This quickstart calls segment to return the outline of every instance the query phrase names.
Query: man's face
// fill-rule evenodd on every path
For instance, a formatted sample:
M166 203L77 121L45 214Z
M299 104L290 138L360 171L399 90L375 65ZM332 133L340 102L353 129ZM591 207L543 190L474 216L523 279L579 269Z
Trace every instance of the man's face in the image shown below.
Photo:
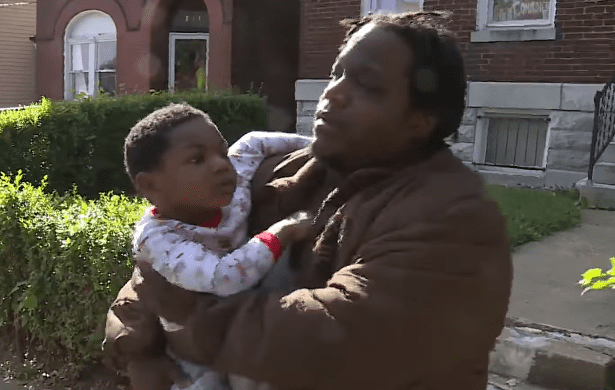
M200 219L213 209L223 207L229 204L235 191L237 175L235 170L227 156L228 148L227 143L213 124L202 118L195 118L177 126L169 135L169 146L163 156L160 169L150 175L154 180L156 192L154 194L156 205L162 215L191 223Z
M394 33L370 23L355 33L339 55L332 68L331 80L321 96L318 104L313 131L316 138L312 147L315 155L332 167L343 171L350 172L363 167L379 167L398 157L411 146L414 140L425 135L415 124L417 113L410 109L407 72L411 59L411 54L407 44Z

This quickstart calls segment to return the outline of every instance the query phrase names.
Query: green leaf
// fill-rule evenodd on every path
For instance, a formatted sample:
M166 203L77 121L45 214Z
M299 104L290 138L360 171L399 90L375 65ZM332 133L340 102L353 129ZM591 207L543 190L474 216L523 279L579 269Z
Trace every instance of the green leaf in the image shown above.
M587 281L591 282L593 279L601 277L606 276L602 269L598 268L594 268L586 271L582 276L585 281Z
M38 300L34 294L29 293L23 301L22 300L21 306L27 309L32 310L37 308L38 306Z

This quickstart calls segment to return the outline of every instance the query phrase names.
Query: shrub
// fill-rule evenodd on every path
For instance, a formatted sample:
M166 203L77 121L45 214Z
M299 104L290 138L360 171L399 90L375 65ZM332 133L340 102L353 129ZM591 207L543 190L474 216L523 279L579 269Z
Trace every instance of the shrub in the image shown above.
M76 185L78 193L89 198L97 197L100 192L132 192L132 186L123 166L122 148L124 139L131 127L139 120L151 112L172 102L186 102L208 113L231 144L251 129L264 129L266 122L266 106L262 99L254 95L234 95L229 93L205 94L197 91L174 94L163 92L151 94L127 95L115 98L104 95L94 98L87 98L77 101L51 101L44 98L39 105L33 105L19 111L5 111L0 113L0 171L13 175L20 169L26 181L40 185L44 176L48 177L47 189L61 193L69 191Z
M74 193L62 196L44 191L46 179L40 188L24 182L20 173L13 179L3 173L0 178L0 278L0 328L5 332L12 329L19 331L34 346L45 351L45 355L56 359L60 366L72 368L74 375L85 364L99 357L104 333L106 311L119 290L130 276L132 265L130 254L130 235L133 225L141 216L146 204L144 200L130 199L123 195L103 194L99 200L86 200Z

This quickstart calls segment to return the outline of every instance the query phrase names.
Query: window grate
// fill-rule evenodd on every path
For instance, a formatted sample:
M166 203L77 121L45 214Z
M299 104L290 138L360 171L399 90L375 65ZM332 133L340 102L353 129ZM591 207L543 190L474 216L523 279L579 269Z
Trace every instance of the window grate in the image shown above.
M547 125L549 123L542 118L503 118L489 118L486 149L485 156L485 164L490 165L523 168L542 168L543 164L546 143Z

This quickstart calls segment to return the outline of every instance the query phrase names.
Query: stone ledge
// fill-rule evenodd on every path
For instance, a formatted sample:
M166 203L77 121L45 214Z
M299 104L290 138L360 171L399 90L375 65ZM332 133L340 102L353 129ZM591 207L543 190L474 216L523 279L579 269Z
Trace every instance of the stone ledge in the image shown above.
M590 182L585 178L577 183L575 187L579 189L581 198L586 198L591 205L597 208L602 209L615 210L615 186L595 183Z
M318 101L320 96L330 81L326 79L300 79L296 81L295 88L295 101Z
M562 83L537 83L505 82L469 82L467 107L479 107L504 108L534 110L559 110L561 103L561 97Z
M542 329L534 327L516 326L509 323L498 338L496 345L490 356L490 372L504 377L513 378L535 385L543 387L573 390L581 390L592 389L598 390L607 389L615 377L615 369L613 357L615 353L615 341L604 338L583 335L567 330L558 330L552 327Z
M521 28L519 29L502 29L496 30L492 29L488 29L472 32L470 40L472 42L490 42L513 41L528 41L551 40L556 40L556 28Z

